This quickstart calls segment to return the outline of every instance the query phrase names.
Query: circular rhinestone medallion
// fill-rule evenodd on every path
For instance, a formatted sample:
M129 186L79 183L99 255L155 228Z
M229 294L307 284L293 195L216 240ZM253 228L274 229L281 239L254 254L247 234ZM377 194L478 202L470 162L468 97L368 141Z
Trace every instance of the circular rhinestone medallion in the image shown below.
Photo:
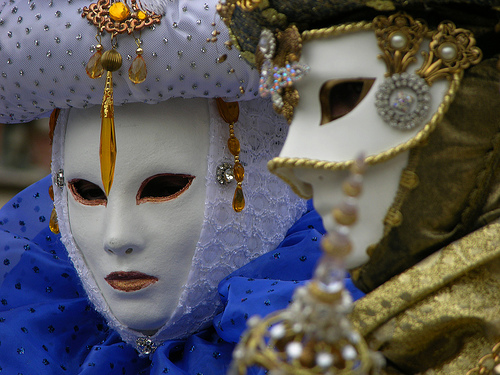
M376 101L375 103L378 113L386 123L395 128L401 130L410 130L421 124L430 109L431 96L429 90L429 86L424 79L415 74L402 73L400 74L395 74L385 80L380 86L376 94Z
M234 178L233 165L227 162L225 162L218 165L217 168L216 174L216 178L219 184L224 185L228 184L232 182Z

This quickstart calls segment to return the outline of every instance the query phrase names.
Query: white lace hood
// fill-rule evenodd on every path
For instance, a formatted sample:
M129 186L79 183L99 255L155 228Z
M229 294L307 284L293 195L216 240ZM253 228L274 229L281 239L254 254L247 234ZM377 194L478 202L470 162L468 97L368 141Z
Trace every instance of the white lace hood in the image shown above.
M188 280L183 289L178 306L169 321L150 339L157 344L165 340L185 337L207 326L220 307L217 289L218 283L227 275L260 255L272 250L282 241L287 230L305 210L305 202L296 197L284 183L267 171L267 161L278 155L285 139L288 126L282 118L275 114L269 101L260 99L240 103L240 117L238 123L238 136L242 148L240 157L245 166L245 179L244 186L246 205L244 210L237 214L231 207L234 191L234 183L223 187L216 180L216 167L222 162L232 162L227 146L228 126L221 118L214 102L210 103L210 142L204 218L201 234L196 247ZM143 335L124 326L113 316L74 241L69 224L67 200L68 191L66 185L61 189L54 183L55 203L63 242L67 249L91 301L99 312L107 319L109 326L120 334L124 341L136 346L136 340ZM52 161L52 173L54 182L59 170L63 170L64 139L69 110L62 110L54 134Z

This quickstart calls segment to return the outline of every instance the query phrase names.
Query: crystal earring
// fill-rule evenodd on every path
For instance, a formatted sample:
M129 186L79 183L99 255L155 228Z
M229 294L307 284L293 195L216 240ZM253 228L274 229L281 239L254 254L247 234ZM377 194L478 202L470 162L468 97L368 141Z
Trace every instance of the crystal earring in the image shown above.
M102 56L103 52L103 47L101 43L101 37L100 33L96 34L96 39L98 43L96 47L96 51L89 60L86 66L86 72L89 77L93 79L100 78L104 72L101 61Z
M52 210L49 223L49 227L53 234L59 234L60 230L59 229L57 214L54 206ZM53 187L51 184L49 187L49 195L53 202L54 200L54 196Z
M245 206L245 200L242 188L242 183L244 179L244 168L239 159L240 148L240 144L234 133L234 126L239 117L239 106L238 102L226 102L220 98L217 98L216 100L219 113L225 122L229 124L229 128L228 149L234 157L233 176L237 183L233 199L232 206L235 212L241 212Z
M147 75L147 70L145 61L143 57L142 58L143 50L141 47L142 43L140 38L134 38L137 46L136 52L136 56L131 65L128 71L129 79L135 84L141 83L146 79Z
M57 214L55 208L55 204L51 213L49 223L49 227L51 231L55 234L59 234L60 230L59 231L58 219ZM55 185L62 189L64 186L64 171L61 169L59 169L55 178ZM54 196L53 185L49 185L49 195L53 202L54 200ZM51 116L51 121L55 121L57 118L57 114L54 114L54 116Z

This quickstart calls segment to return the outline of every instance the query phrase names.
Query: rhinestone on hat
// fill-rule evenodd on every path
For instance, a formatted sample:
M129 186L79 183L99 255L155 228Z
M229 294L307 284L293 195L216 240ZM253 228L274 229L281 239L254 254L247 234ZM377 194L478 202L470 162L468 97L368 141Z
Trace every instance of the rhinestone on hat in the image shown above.
M276 50L276 41L274 36L270 30L264 29L261 33L259 44L259 48L265 58L261 70L261 75L259 83L259 94L263 97L270 95L274 105L279 108L283 107L284 103L281 95L284 88L292 86L297 81L304 77L310 69L307 65L296 62L292 63L288 63L283 67L274 66L273 60Z

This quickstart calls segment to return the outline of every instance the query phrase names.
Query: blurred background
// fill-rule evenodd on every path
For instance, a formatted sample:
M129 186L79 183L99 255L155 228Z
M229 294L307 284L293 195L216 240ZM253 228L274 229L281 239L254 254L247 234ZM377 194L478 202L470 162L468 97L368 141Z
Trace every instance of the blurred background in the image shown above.
M45 118L28 123L20 124L0 124L0 208L6 203L17 193L50 173L50 160L51 148L48 133L49 133L48 118Z

